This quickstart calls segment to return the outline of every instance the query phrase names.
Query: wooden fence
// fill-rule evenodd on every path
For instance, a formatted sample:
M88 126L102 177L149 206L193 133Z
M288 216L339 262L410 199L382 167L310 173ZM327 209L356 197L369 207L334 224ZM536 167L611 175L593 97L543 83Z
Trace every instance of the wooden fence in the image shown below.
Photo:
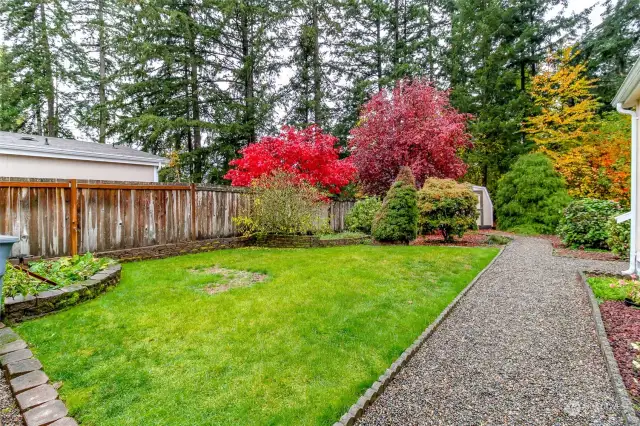
M0 181L0 234L19 236L21 241L13 246L12 256L29 255L51 257L88 252L100 252L238 235L232 220L249 200L246 190L239 188L190 184L157 184L63 180L5 179ZM327 206L326 215L334 231L343 231L345 215L354 204L349 201L336 201Z

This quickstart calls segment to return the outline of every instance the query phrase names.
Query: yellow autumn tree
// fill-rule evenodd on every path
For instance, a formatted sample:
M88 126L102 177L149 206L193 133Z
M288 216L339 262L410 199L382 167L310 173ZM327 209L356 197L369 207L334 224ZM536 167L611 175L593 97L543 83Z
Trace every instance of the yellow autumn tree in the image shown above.
M627 204L630 185L630 128L628 118L615 113L607 113L601 116L596 113L599 103L591 92L597 81L586 78L586 63L575 63L574 59L577 53L568 48L559 54L548 58L544 71L533 78L530 89L532 98L539 109L539 114L528 118L525 123L524 129L534 142L539 150L551 158L557 171L565 178L569 194L574 197L615 200Z
M571 48L566 48L559 54L548 57L543 71L534 77L531 83L530 92L535 104L539 109L540 113L526 119L525 129L540 150L555 160L557 156L583 144L591 135L598 106L598 102L591 92L595 85L595 80L586 78L586 63L572 63L579 52L573 52Z

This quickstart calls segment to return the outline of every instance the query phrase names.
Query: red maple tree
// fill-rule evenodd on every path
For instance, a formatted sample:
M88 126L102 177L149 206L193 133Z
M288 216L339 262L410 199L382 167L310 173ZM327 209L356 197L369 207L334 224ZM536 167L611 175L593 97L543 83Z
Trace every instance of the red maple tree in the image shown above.
M306 128L299 130L293 127L286 126L282 128L281 133L276 137L268 136L262 137L258 142L249 145L240 151L242 157L231 161L230 165L235 168L229 171L223 178L230 179L233 186L250 186L253 180L265 175L280 170L291 174L294 178L325 189L334 194L339 194L342 188L353 180L356 170L352 163L350 158L340 159L340 151L337 147L338 139L334 136L323 132L321 128L316 125L312 125Z
M438 90L425 80L399 80L392 92L384 89L374 96L364 105L360 115L359 125L351 130L352 139L350 143L353 162L358 171L358 178L364 191L371 194L384 194L390 187L401 166L410 166L419 187L428 177L447 178L458 178L466 174L466 164L459 158L458 153L461 148L471 146L471 137L466 130L466 123L470 116L459 112L449 104L449 93Z

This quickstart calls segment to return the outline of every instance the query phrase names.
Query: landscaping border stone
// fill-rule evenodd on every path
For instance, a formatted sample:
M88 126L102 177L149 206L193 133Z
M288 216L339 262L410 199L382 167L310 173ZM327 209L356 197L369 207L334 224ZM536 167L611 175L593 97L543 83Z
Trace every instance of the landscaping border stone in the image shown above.
M298 236L276 235L268 235L264 236L255 237L254 246L272 248L306 248L329 247L364 244L372 239L368 237L363 237L336 239L330 239L324 240L317 236Z
M436 330L454 309L460 301L482 276L504 252L504 246L490 263L481 271L475 277L439 315L427 328L391 365L338 421L334 423L334 426L352 426L363 414L365 409L373 403L424 343Z
M75 426L79 425L74 419L68 416L68 409L60 399L56 389L50 382L49 378L42 370L42 365L40 361L34 358L26 343L22 340L9 328L5 328L4 324L0 323L0 328L7 330L16 336L17 339L0 346L0 353L4 353L3 358L11 361L1 364L12 393L16 400L26 426L38 426L56 424L63 424L69 426Z
M94 298L118 284L121 277L121 265L116 263L97 273L88 279L71 285L52 290L42 292L36 295L18 296L5 298L5 309L3 319L12 322L20 322L29 319L39 317Z
M260 237L247 236L218 238L177 243L101 252L95 254L99 257L107 257L124 262L129 262L153 259L160 259L175 256L226 249L230 249L246 247L289 248L303 248L330 247L363 244L368 242L371 238L365 237L323 240L316 236L286 236L271 235Z
M591 272L578 271L577 278L582 284L588 297L591 309L600 348L604 358L608 374L622 412L625 424L636 426L640 425L640 419L636 416L631 399L624 384L623 380L620 374L618 365L609 342L601 315L597 300L590 285L588 284L586 274ZM593 271L594 274L602 275L602 273ZM612 276L619 276L615 274L606 274Z

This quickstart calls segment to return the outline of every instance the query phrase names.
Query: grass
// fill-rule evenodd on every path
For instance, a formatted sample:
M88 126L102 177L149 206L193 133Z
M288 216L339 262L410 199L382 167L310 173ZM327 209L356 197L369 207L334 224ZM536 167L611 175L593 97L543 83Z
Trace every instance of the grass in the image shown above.
M122 282L115 289L97 299L48 317L19 324L15 330L30 343L52 381L64 384L59 391L73 415L84 425L329 425L335 422L497 253L499 249L396 246L351 246L319 249L241 249L212 252L124 265ZM220 281L220 275L207 276L206 269L213 266L267 274L266 280L213 295L202 290Z
M606 300L624 300L626 296L626 288L611 288L610 285L618 282L620 278L610 277L590 277L586 280L591 287L595 296L600 302Z

